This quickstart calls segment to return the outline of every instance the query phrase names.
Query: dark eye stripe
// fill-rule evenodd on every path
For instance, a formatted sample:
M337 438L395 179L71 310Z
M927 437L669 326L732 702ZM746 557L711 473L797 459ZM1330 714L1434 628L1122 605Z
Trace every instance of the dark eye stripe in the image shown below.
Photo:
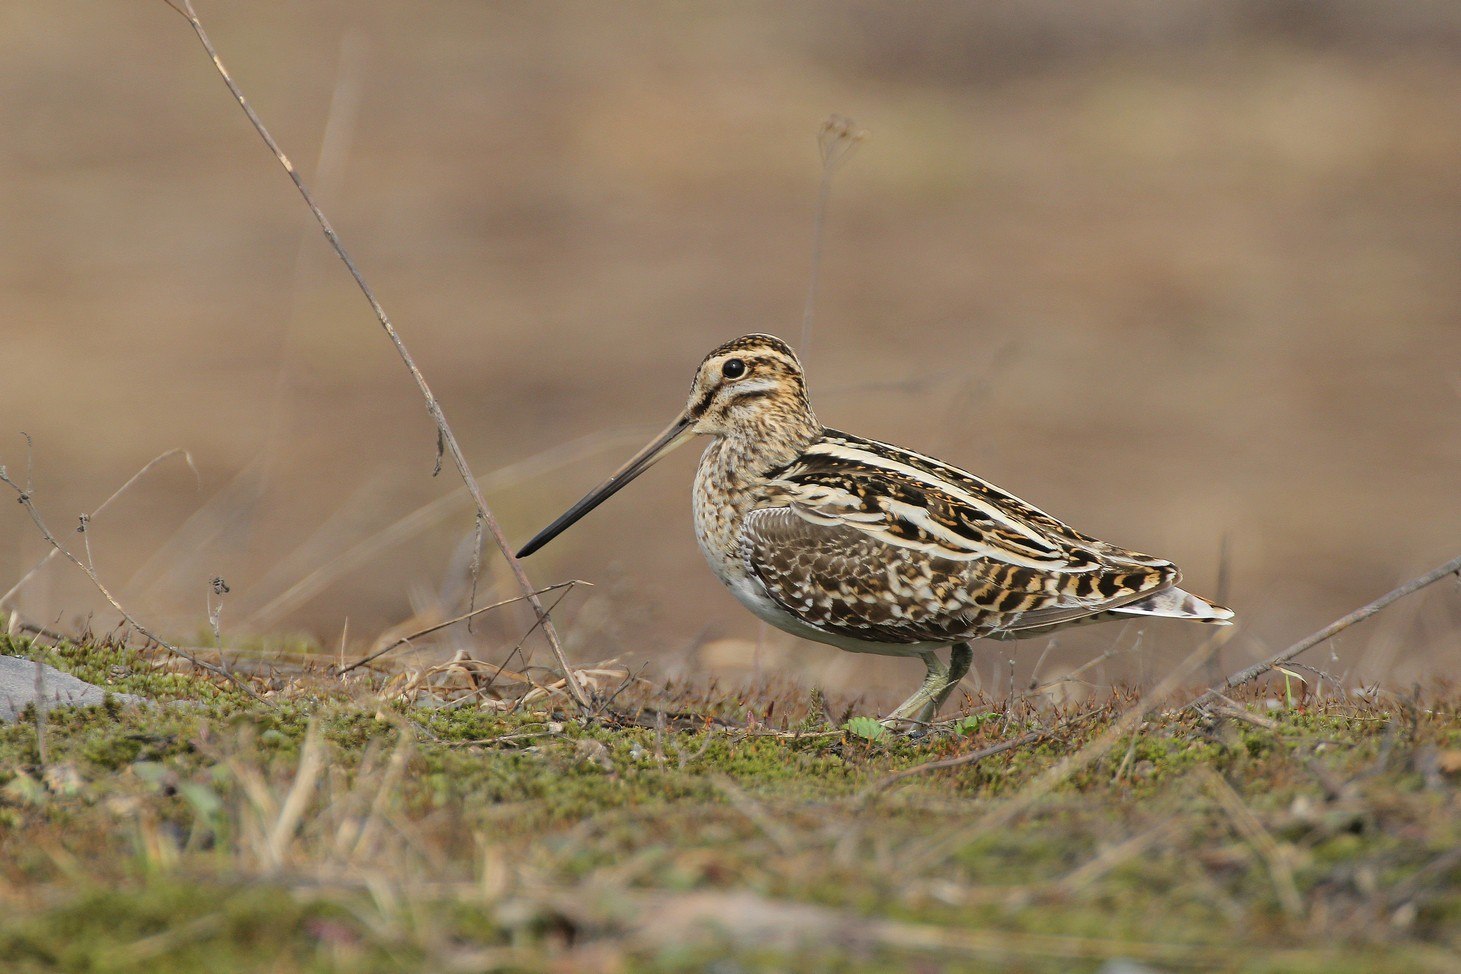
M771 397L776 395L779 390L767 388L761 389L748 389L744 391L736 393L730 400L730 402L739 404L757 399Z
M712 389L704 394L694 405L690 411L690 416L697 417L703 416L710 404L714 396L714 390Z

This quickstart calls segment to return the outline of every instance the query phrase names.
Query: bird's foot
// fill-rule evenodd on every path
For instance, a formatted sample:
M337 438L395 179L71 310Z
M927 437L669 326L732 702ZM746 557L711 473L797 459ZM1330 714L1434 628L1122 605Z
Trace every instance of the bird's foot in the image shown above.
M892 731L901 733L913 738L923 737L929 733L931 723L936 714L935 705L930 701L913 707L906 705L900 707L879 722L882 726Z

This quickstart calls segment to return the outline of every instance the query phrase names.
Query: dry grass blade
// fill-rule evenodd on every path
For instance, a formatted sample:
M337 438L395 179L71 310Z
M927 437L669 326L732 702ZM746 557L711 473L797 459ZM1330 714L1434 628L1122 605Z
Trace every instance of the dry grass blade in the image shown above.
M461 649L452 658L424 669L406 669L392 678L380 692L381 698L426 707L460 706L472 703L499 711L515 711L565 694L563 679L547 682L528 673L507 668L506 661L494 663L474 658ZM574 674L578 682L597 697L610 688L636 680L627 669L612 659L575 669Z
M163 591L175 591L192 583L201 572L197 555L219 543L242 513L255 509L265 494L267 459L266 455L253 458L245 464L220 488L214 491L197 507L143 560L133 565L124 587L129 591L137 591L142 598L150 598Z
M1052 885L1065 894L1075 893L1087 888L1115 868L1142 855L1152 846L1169 838L1174 831L1174 826L1169 821L1137 833L1124 841L1105 850L1092 859L1068 873Z
M266 854L272 866L282 865L285 851L297 828L313 794L318 777L324 765L324 748L321 730L317 721L311 720L307 730L298 770L278 814L266 837Z
M387 805L396 793L405 772L407 764L414 749L414 740L410 730L403 728L399 739L388 760L379 788L375 790L369 809L346 854L347 860L354 863L371 854L374 850L386 816Z
M1271 876L1280 904L1290 917L1303 916L1303 902L1296 886L1292 868L1284 852L1252 811L1222 776L1205 766L1199 766L1197 772L1237 830L1264 861Z
M39 702L45 701L45 692L44 681L45 667L38 658L34 663L35 679L34 684L35 698L38 702L34 709L34 714L37 750L37 762L43 769L48 763L46 743L46 722L45 717L46 707Z
M1393 907L1409 901L1421 893L1428 885L1440 887L1447 885L1446 874L1461 865L1461 846L1457 846L1441 853L1405 880L1391 889L1386 898L1389 905Z
M449 454L468 490L481 517L510 568L525 598L534 609L546 638L562 672L570 695L586 717L591 714L590 702L575 679L548 613L534 593L534 588L514 554L497 520L490 510L440 405L379 301L341 242L333 226L317 204L295 168L264 125L261 119L227 70L189 0L164 0L176 11L186 18L228 89L266 145L286 171L332 247L359 287L417 386L437 428L439 453Z
M202 915L186 923L174 926L121 947L115 953L114 959L120 967L143 964L148 961L176 951L187 944L210 938L226 924L226 915L221 911Z
M1415 578L1362 607L1342 617L1269 659L1246 668L1228 677L1220 686L1210 689L1194 700L1188 707L1200 707L1218 698L1233 688L1249 681L1289 661L1338 634L1351 626L1376 614L1392 604L1450 575L1461 574L1461 555L1427 573Z

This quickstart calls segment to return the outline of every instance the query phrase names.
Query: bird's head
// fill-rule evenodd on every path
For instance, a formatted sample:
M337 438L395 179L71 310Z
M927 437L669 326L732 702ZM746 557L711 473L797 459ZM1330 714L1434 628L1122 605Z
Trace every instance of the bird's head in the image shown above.
M779 338L763 334L751 334L726 343L708 353L696 372L683 416L695 434L722 436L772 436L776 427L788 424L802 426L811 414L801 365L791 347Z
M730 341L711 351L698 367L684 411L666 429L607 479L526 544L518 556L531 554L666 455L696 435L709 435L731 440L742 454L759 456L762 462L795 452L821 430L809 405L801 365L788 343L769 335L753 334Z

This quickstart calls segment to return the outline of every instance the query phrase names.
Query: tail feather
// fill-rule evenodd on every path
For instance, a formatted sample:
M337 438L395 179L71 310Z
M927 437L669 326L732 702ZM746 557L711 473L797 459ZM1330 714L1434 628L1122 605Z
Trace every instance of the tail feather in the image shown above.
M1115 607L1108 611L1124 614L1188 619L1221 625L1230 625L1235 613L1230 609L1190 593L1180 588L1170 587L1138 600Z

